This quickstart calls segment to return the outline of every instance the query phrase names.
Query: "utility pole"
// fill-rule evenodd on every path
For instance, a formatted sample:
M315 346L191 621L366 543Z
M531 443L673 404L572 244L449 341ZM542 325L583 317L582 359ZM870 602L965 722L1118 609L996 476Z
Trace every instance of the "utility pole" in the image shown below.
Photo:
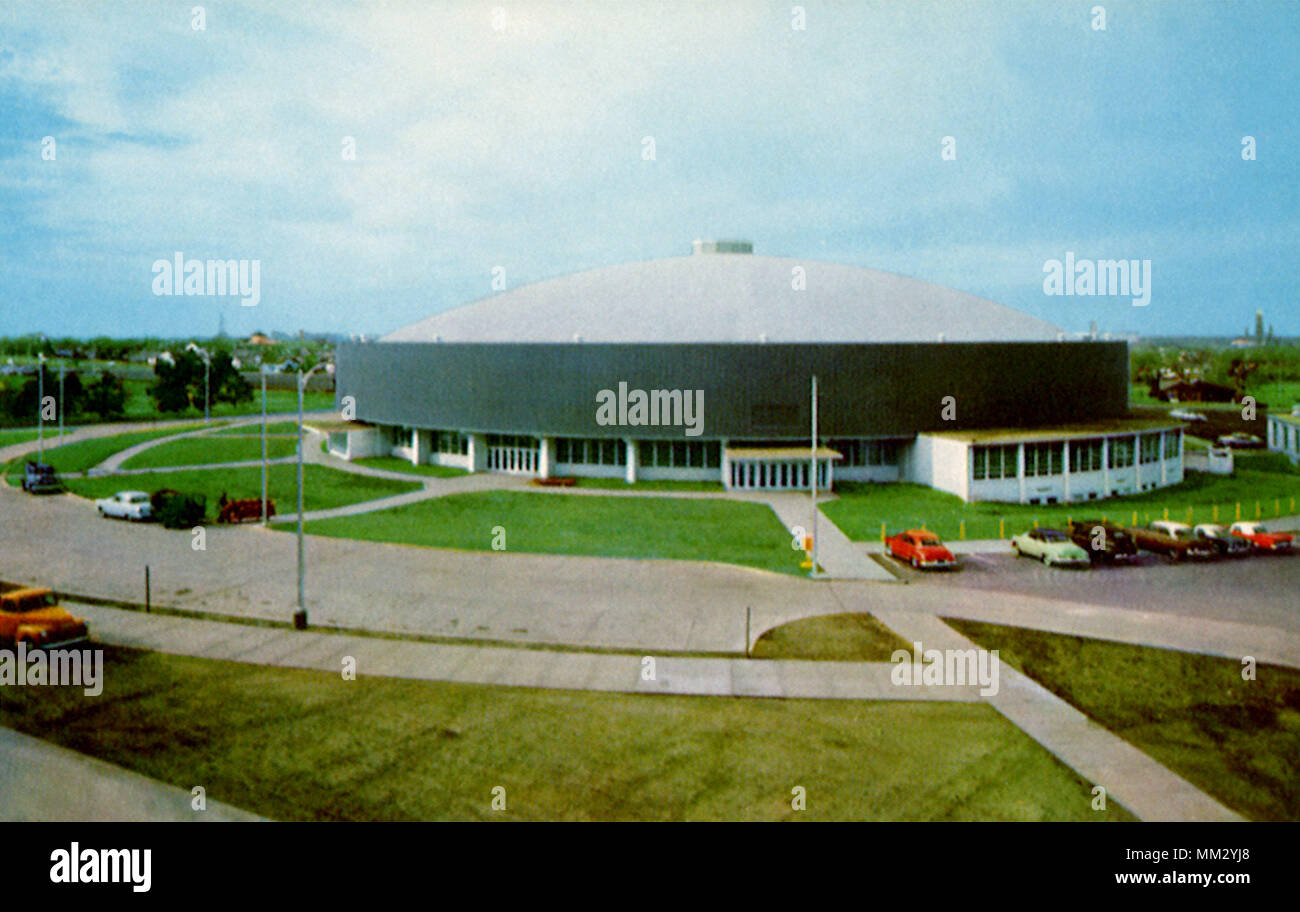
M58 411L59 429L59 434L60 442L64 432L64 394L65 364L61 362L60 366L59 389L59 407Z

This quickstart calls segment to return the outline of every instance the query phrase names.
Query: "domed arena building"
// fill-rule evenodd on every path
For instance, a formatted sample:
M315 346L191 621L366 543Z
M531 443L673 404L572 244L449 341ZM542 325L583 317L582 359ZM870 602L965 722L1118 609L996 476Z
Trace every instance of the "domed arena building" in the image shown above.
M1181 425L1129 418L1127 342L1070 340L1055 326L986 299L899 275L812 260L754 255L748 242L696 242L692 255L601 268L526 285L425 319L373 342L345 343L338 348L335 373L338 405L352 421L329 426L329 450L347 460L383 455L483 472L653 480L713 480L731 489L807 489L812 481L813 377L817 381L817 486L828 490L837 480L922 483L970 501L1070 502L1144 491L1183 480Z

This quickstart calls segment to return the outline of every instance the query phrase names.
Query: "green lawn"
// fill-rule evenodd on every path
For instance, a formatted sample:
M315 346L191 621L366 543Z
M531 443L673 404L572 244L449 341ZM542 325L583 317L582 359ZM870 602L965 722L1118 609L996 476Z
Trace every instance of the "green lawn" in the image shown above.
M215 518L218 500L223 492L232 499L261 498L261 466L252 466L238 469L180 471L68 480L67 487L75 494L92 499L107 497L120 490L137 489L150 492L167 488L189 493L203 493L207 498L209 518ZM304 503L307 510L326 509L408 492L419 488L419 484L356 475L308 463L304 468ZM269 494L281 514L295 512L297 499L296 464L270 465L268 476Z
M103 695L88 700L78 688L12 688L0 706L0 723L190 790L201 783L210 797L280 820L1092 820L1132 819L1113 801L1105 813L1090 810L1090 786L988 706L954 703L781 700L605 694L464 685L365 677L345 682L339 674L246 665L106 647ZM506 811L489 809L495 786L506 788ZM807 810L791 810L791 789L805 788Z
M1163 517L1167 508L1169 519L1187 522L1233 521L1238 502L1241 506L1241 519L1254 518L1257 500L1261 519L1298 512L1293 500L1300 501L1300 473L1275 454L1259 453L1238 457L1237 470L1231 478L1190 471L1182 484L1133 496L1058 505L1027 505L993 502L967 504L954 495L915 484L867 484L839 482L835 489L838 499L823 504L823 512L854 541L880 540L882 521L891 533L923 525L943 537L958 540L963 520L966 539L1006 538L1025 530L1036 519L1043 526L1061 525L1069 518L1103 517L1122 524L1132 524L1136 510L1138 524ZM1000 533L999 520L1006 520Z
M1300 820L1300 671L1260 664L1255 681L1243 681L1240 661L972 622L946 621L983 647L1000 650L1000 657L1123 738L1236 811L1254 820Z
M199 400L198 407L184 412L162 414L157 411L155 401L148 395L148 389L155 381L151 379L126 379L125 384L127 395L125 410L125 420L154 420L164 418L176 418L203 417L202 399ZM226 403L212 404L208 412L214 417L254 416L262 413L261 386L255 386L252 401L235 406ZM269 413L296 412L298 407L296 390L267 390L267 409ZM304 411L331 410L335 407L335 393L307 392L304 396Z
M357 465L378 469L415 475L438 477L453 477L467 474L466 470L460 468L427 464L414 465L408 460L397 457L388 456L359 459L352 461Z
M388 510L308 523L307 531L321 535L469 550L491 550L494 526L505 527L507 551L617 557L686 559L724 562L795 574L804 553L791 550L789 534L767 505L712 499L612 497L525 492L488 491L448 496Z
M1267 404L1274 409L1288 410L1292 404L1300 402L1300 381L1284 381L1278 382L1258 381L1247 388L1246 393L1255 397L1257 402ZM1129 401L1131 405L1145 406L1150 405L1167 405L1150 396L1147 384L1130 384ZM1232 403L1194 403L1168 404L1170 408L1185 407L1196 411L1220 409L1233 409L1240 410L1241 405Z
M0 430L0 448L38 439L37 438L38 434L36 430ZM55 439L57 439L57 424L55 430Z
M751 653L753 658L880 662L888 662L896 649L911 650L911 646L869 614L854 613L812 617L794 621L766 631L754 644Z
M259 460L263 457L261 437L221 437L217 435L205 435L163 443L139 453L124 462L121 468L128 469L198 465ZM280 437L267 438L267 453L269 460L290 456L296 452L296 439Z
M267 428L267 435L292 435L296 437L298 426L296 420L290 421L268 421ZM262 430L261 422L253 424L248 424L224 429L215 433L223 435L256 435L260 437Z
M44 461L61 473L72 472L83 472L101 463L114 454L142 442L170 436L201 427L201 424L184 424L161 429L132 432L87 440L45 449ZM6 476L21 471L24 459L12 461L6 469Z

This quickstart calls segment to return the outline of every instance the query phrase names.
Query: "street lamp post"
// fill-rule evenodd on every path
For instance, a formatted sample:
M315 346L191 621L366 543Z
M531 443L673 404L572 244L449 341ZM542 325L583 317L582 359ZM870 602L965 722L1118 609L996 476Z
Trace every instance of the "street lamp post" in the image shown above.
M266 525L268 521L268 472L267 431L267 385L265 365L261 366L262 400L262 525Z
M59 389L59 407L58 411L59 427L59 434L60 442L64 432L64 396L65 364L61 362L60 366Z
M817 378L813 374L811 382L811 516L812 544L810 577L818 577L818 565L817 560L818 544L817 521L818 517L817 500L817 471L818 467L817 450Z
M203 350L205 367L205 400L204 417L205 423L210 423L210 354L205 350Z
M45 357L42 351L39 355L38 368L38 462L43 463L44 390L43 386Z
M315 371L325 366L325 361L313 366L304 376L300 366L298 373L298 449L297 472L297 605L293 620L295 629L307 629L307 613L305 608L304 589L305 569L303 516L304 506L304 450L303 439L304 391L307 382Z

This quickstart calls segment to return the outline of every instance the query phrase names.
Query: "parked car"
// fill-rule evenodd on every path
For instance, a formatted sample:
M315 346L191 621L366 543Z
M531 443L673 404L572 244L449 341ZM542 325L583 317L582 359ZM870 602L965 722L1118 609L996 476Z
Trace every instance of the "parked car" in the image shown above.
M1164 530L1169 524L1165 521L1155 521L1144 527L1137 527L1130 530L1135 542L1140 549L1163 555L1172 561L1179 561L1185 558L1208 558L1217 555L1217 548L1208 541L1193 537L1186 539L1180 538ZM1180 526L1184 524L1174 524Z
M76 617L60 606L56 595L48 588L32 587L0 581L0 643L16 645L21 641L32 647L64 645L86 639L89 627L84 619Z
M1292 533L1270 532L1262 523L1255 521L1239 521L1233 523L1229 530L1230 534L1243 538L1250 542L1253 548L1260 551L1278 552L1289 551L1293 543L1293 537Z
M153 493L150 498L151 516L168 529L189 528L203 524L206 519L206 498L204 494L185 494L172 489L162 489Z
M34 494L47 493L57 493L63 491L63 485L53 466L28 460L25 467L22 485L23 490Z
M1192 421L1203 422L1207 421L1207 416L1203 414L1181 409L1176 409L1169 412L1170 417L1176 418L1187 421Z
M1241 556L1248 555L1252 549L1251 543L1243 537L1230 534L1224 526L1216 524L1199 524L1193 529L1195 537L1211 542L1216 548L1220 555L1235 556Z
M1258 436L1242 432L1236 432L1231 434L1219 436L1216 441L1221 445L1233 448L1245 448L1249 449L1258 448L1262 448L1264 444L1263 440Z
M1085 550L1093 562L1103 561L1126 560L1137 556L1138 548L1127 530L1106 521L1095 520L1075 520L1070 522L1067 531L1073 543Z
M948 568L956 566L957 562L954 556L942 543L938 536L931 532L923 530L908 530L887 538L885 543L888 552L897 559L909 562L914 569Z
M152 511L149 494L139 491L122 491L109 498L100 499L96 501L96 509L102 517L113 517L136 521L142 521L148 519L152 516Z
M1088 552L1074 543L1066 533L1060 530L1047 528L1035 528L1012 537L1011 544L1014 552L1019 556L1026 556L1038 558L1047 566L1090 566L1091 560Z

